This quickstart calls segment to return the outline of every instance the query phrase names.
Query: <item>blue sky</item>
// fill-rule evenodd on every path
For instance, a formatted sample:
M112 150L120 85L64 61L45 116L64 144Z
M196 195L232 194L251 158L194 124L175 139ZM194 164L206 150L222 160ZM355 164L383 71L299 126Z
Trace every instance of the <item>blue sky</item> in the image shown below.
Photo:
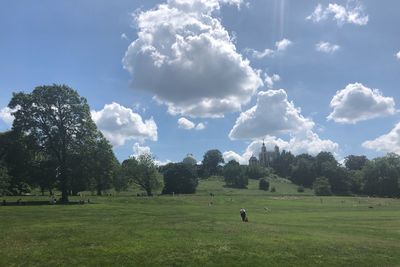
M269 146L277 144L296 153L308 152L314 154L321 150L332 151L339 159L349 154L364 154L371 158L390 152L400 152L400 117L397 110L400 99L400 53L399 16L400 2L395 0L380 1L326 1L268 0L248 1L233 0L107 1L98 0L38 1L7 0L0 3L0 121L0 132L10 128L6 107L14 91L31 92L35 86L54 83L67 84L87 98L98 126L112 142L117 156L121 161L134 153L149 150L161 161L179 161L188 153L193 153L199 161L208 149L216 148L223 152L226 159L234 158L243 162L259 149L260 141L264 138Z

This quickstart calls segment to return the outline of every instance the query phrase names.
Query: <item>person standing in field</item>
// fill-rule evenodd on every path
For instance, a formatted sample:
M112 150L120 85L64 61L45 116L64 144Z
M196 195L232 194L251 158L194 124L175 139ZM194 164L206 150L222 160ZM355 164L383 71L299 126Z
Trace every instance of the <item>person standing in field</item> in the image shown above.
M248 222L247 213L246 215L246 210L243 208L241 208L240 211L240 215L242 219L243 222Z

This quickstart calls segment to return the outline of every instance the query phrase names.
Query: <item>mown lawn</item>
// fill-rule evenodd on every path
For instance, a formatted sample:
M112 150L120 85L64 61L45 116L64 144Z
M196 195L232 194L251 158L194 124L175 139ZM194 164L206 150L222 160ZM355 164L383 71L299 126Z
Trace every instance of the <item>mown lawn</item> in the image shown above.
M242 190L216 187L220 182L216 180L200 183L198 195L189 196L166 196L149 198L132 196L89 197L94 204L75 205L13 206L0 206L0 266L400 266L400 200L390 199L339 197L313 197L308 192L291 196L260 191L250 186L248 190ZM249 223L242 223L239 214L241 206L248 211ZM208 191L213 191L215 197L209 197ZM41 199L41 197L30 197L23 199Z

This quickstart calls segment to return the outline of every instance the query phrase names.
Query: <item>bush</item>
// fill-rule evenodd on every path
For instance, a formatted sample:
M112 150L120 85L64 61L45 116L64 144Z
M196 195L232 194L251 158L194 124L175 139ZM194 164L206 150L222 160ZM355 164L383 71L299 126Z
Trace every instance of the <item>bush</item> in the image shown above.
M305 190L303 186L300 186L297 188L297 192L302 193L305 191Z
M325 177L318 177L315 181L313 185L314 193L319 196L327 196L332 195L331 186L328 179Z
M246 188L248 184L248 179L246 175L244 175L244 173L239 163L233 160L231 160L224 166L223 170L223 174L226 185L231 187L240 188Z
M259 189L261 190L268 191L270 185L268 181L265 179L260 179L259 182Z
M272 187L270 191L271 192L276 192L276 191L275 187Z

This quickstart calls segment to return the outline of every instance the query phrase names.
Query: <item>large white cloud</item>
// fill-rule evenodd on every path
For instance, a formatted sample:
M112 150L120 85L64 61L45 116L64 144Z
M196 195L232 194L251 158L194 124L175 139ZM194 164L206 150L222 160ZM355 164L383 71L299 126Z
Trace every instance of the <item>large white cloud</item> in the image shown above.
M326 20L329 18L331 18L336 21L338 25L348 24L365 25L367 24L369 19L368 15L365 15L363 6L360 3L355 6L351 7L353 6L347 5L346 7L335 3L331 3L325 8L320 4L318 4L312 14L305 19L315 22L315 23Z
M315 123L310 119L303 117L300 112L300 109L295 107L293 102L288 101L287 95L284 89L278 90L259 91L256 105L246 111L241 113L229 134L230 139L253 139L262 137L268 135L291 134L304 131L311 130Z
M374 150L382 152L393 152L399 154L400 154L400 123L398 123L389 133L381 136L373 140L365 141L362 145L363 147Z
M102 110L98 111L91 111L92 117L97 126L108 140L115 146L123 145L128 140L137 140L142 141L147 140L157 141L157 126L153 118L143 121L142 117L131 109L114 102L111 104L106 104Z
M133 77L134 87L152 93L155 100L168 106L169 113L197 117L223 117L226 112L240 111L242 105L248 103L259 87L263 85L259 72L251 67L249 61L236 51L235 45L227 30L222 25L220 19L213 17L214 11L219 10L221 3L226 4L240 5L243 1L235 0L170 0L163 4L159 5L152 10L141 12L135 16L138 30L138 38L130 44L123 59L123 66Z
M338 144L330 140L325 140L321 139L318 135L310 130L309 130L290 138L287 142L281 139L274 136L267 136L263 139L268 150L273 150L276 144L280 148L281 152L283 150L289 151L295 155L306 153L316 156L319 152L324 151L330 152L337 156L339 148ZM247 164L251 156L255 155L257 158L261 148L263 140L259 139L261 140L256 140L250 143L243 154L239 154L233 151L227 151L222 154L226 162L233 159L243 164Z
M275 44L275 49L273 49L267 48L262 51L258 51L254 49L250 48L246 48L245 51L250 54L253 58L260 59L264 58L265 57L273 57L283 52L291 45L292 45L292 41L289 40L285 38L280 41L277 41Z
M335 95L332 99L330 105L333 109L333 110L328 117L328 120L333 120L339 123L357 123L357 122L374 118L393 114L396 112L394 99L391 97L386 97L377 89L371 89L360 83L354 83L352 84L348 84L343 90L337 91Z
M13 111L13 110L7 107L3 107L5 108L0 109L0 120L4 121L7 125L11 126L14 120L14 116L11 114Z
M317 51L329 54L332 54L341 48L340 47L339 45L332 44L328 42L323 42L321 41L315 45L315 47Z

